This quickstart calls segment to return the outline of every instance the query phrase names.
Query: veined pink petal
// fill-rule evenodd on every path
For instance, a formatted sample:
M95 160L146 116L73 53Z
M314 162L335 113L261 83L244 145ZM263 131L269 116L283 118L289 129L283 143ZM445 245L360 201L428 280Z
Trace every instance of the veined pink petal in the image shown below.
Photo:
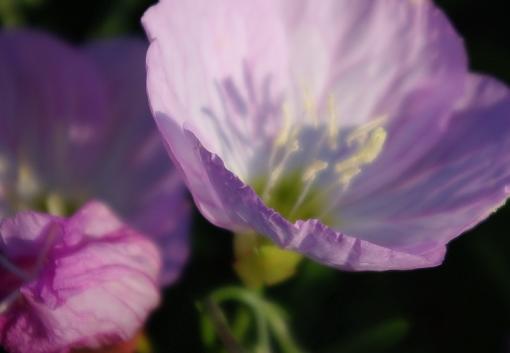
M125 225L105 206L96 202L90 202L70 218L66 219L30 212L23 212L2 221L0 231L2 252L13 264L17 264L22 257L32 257L36 267L30 279L14 290L18 292L18 297L0 315L0 342L13 353L48 353L67 352L75 348L96 348L117 343L132 338L159 301L158 277L161 266L159 253L156 247L142 235ZM15 251L20 241L25 243L24 252ZM30 230L28 237L23 237L21 230Z

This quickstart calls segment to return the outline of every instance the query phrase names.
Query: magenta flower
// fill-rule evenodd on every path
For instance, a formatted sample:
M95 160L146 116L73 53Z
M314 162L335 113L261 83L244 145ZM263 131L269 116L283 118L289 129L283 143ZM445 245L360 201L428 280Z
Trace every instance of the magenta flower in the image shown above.
M509 89L490 77L469 73L463 44L443 13L428 0L261 0L161 1L147 12L142 20L151 42L147 57L149 98L153 113L173 159L180 168L200 210L213 223L239 233L254 232L264 235L285 249L295 250L325 264L347 270L409 269L439 265L448 242L487 217L505 202L510 193L510 103Z
M0 258L2 267L11 271L2 274L0 295L7 298L2 304L0 318L0 342L13 353L32 353L67 352L74 348L96 348L131 338L145 321L147 314L153 310L159 301L158 278L161 263L157 249L147 238L136 231L127 227L102 204L93 202L88 204L69 219L29 211L21 212L14 217L4 219L0 224L0 251L4 254Z
M0 176L0 343L13 353L61 353L77 347L94 348L131 338L140 328L159 301L159 288L177 279L188 255L189 208L184 185L172 167L150 115L146 101L144 60L146 46L142 41L126 39L96 43L81 50L72 48L44 34L28 32L0 32Z

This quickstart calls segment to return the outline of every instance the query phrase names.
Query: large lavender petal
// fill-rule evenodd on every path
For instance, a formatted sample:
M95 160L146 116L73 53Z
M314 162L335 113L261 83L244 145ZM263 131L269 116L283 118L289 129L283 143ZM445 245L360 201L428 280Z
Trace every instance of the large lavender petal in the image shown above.
M408 96L434 84L434 91L426 92L437 99L454 89L458 97L462 92L459 86L467 72L467 60L462 40L443 13L432 1L390 0L373 1L327 0L318 2L313 0L281 0L281 17L285 20L291 71L294 86L303 89L320 104L327 106L328 99L334 98L340 116L340 124L358 124L385 115L391 120L397 118L399 108Z
M331 99L340 112L340 123L355 127L379 116L386 137L383 149L352 183L346 183L331 191L333 207L329 216L339 233L313 220L290 223L265 205L245 183L251 177L267 177L264 170L247 173L243 163L251 165L254 146L266 140L264 135L257 135L245 145L229 143L235 140L235 118L213 126L198 108L215 106L213 96L206 86L215 84L217 71L205 69L208 63L187 61L177 55L181 31L171 32L165 21L177 21L179 29L187 28L185 22L178 22L179 5L171 1L163 1L147 12L143 20L151 42L147 59L149 96L153 113L165 139L166 147L181 170L202 213L215 224L240 232L251 229L268 236L283 247L297 250L330 265L350 269L372 269L411 268L431 266L441 262L446 242L483 219L508 196L507 159L497 152L506 149L507 103L506 88L478 83L468 76L465 53L462 42L442 12L430 1L408 1L394 0L368 1L326 0L322 2L281 0L273 2L271 10L279 23L284 23L286 57L289 82L282 84L284 97L294 106L290 119L299 125L301 100L316 99L321 114ZM191 7L204 14L204 22L213 23L222 12L244 7L225 1L211 6L209 2L196 0ZM222 73L242 67L242 60L225 61ZM264 31L263 24L250 23L251 15L240 12L256 30ZM482 116L491 116L494 122L478 129ZM189 73L191 69L199 71L206 82L197 84L198 78ZM462 146L460 131L471 140L470 147ZM229 49L234 59L238 43L234 41ZM190 76L192 80L175 80L177 70L179 75ZM445 213L459 210L455 221ZM250 115L248 121L260 121L256 115ZM278 25L274 27L277 39L281 29ZM201 47L198 39L191 47ZM331 165L339 161L327 160Z
M183 126L192 127L194 132L200 129L204 142L215 149L237 154L230 160L235 160L234 164L241 166L249 157L242 154L246 152L252 155L256 147L250 143L264 143L264 138L254 138L245 130L230 125L238 115L224 115L224 108L218 96L217 82L234 75L238 82L243 75L243 59L253 59L246 55L243 38L237 38L234 45L224 47L226 54L231 54L230 49L237 52L234 56L229 55L219 56L233 65L225 65L216 61L209 67L209 60L216 57L215 47L208 47L207 55L203 55L201 47L196 45L202 41L208 41L210 29L205 22L199 26L191 26L183 19L201 12L206 20L212 17L206 13L214 8L218 9L215 25L218 35L230 36L232 32L228 27L228 21L221 21L221 14L230 11L239 11L245 15L250 6L258 7L256 3L226 1L211 7L209 3L202 1L192 1L185 4L172 1L162 2L147 11L142 21L151 41L147 56L148 79L147 86L151 108L170 156L183 176L197 206L205 217L217 225L225 227L236 226L230 222L228 215L229 210L222 205L221 195L217 195L209 182L202 163L192 151L192 146L184 135ZM258 56L264 63L262 72L258 71L257 60L251 62L253 72L242 78L250 85L255 76L259 81L264 79L264 75L275 73L279 75L284 71L281 67L282 45L280 35L281 29L275 24L274 14L270 16L258 16L255 20L263 20L265 30L262 38L269 36L269 45L273 49L264 51ZM247 36L256 38L259 33L252 28L243 28ZM259 85L248 92L259 94ZM238 53L234 47L239 43L242 47ZM204 113L204 109L210 110L213 116ZM192 41L188 35L191 31L195 37ZM271 64L277 65L277 69L270 70ZM262 125L255 121L256 126ZM230 70L237 70L235 74Z
M449 118L454 103L463 97L467 74L467 57L462 40L441 10L432 1L394 0L373 1L369 0L357 1L355 7L351 1L328 0L317 3L311 0L289 1L287 7L289 32L294 34L295 47L300 47L303 53L314 53L297 57L310 58L310 62L301 63L299 58L293 66L300 76L306 76L310 67L324 67L320 88L317 92L318 101L322 103L322 109L327 110L329 99L334 99L340 130L343 125L355 124L382 117L387 136L384 148L370 169L375 171L364 173L355 182L371 185L362 189L367 196L375 185L383 185L393 179L427 153L430 148L438 143L442 137L445 121ZM327 52L322 63L318 62L316 52ZM307 46L317 42L321 43L321 50ZM303 34L315 40L302 38Z
M19 288L20 297L0 317L0 340L12 353L51 353L68 352L74 348L96 348L126 340L133 336L159 301L158 282L160 259L156 247L142 235L124 225L103 204L92 202L83 207L79 212L68 220L48 216L48 224L42 230L45 239L52 235L44 261L34 278ZM34 218L45 218L43 214L25 212L3 222L0 228L3 238L6 231L9 237L13 236L12 223L33 229ZM9 256L9 247L4 250Z
M168 157L153 119L150 115L145 88L145 59L147 44L140 40L125 38L94 43L87 48L87 52L97 65L103 77L107 78L109 103L111 113L101 128L106 130L102 144L102 150L107 151L91 187L97 197L106 200L131 224L152 237L159 244L163 254L164 267L162 280L164 284L170 284L178 277L189 253L188 238L191 211L185 186ZM115 180L115 188L111 187L112 180Z
M395 159L385 166L379 165L370 172L366 179L354 183L351 191L342 201L339 207L347 221L345 228L363 238L385 246L413 247L432 242L445 243L483 220L503 204L510 194L510 156L507 152L510 148L510 92L506 86L488 77L472 74L464 97L457 104L450 118L443 123L441 138L436 145L428 149L424 155L407 168L401 168L399 159ZM403 172L381 184L377 177L381 168L396 168ZM421 141L421 132L413 135L416 141ZM370 175L374 183L367 182Z
M269 3L263 2L258 9L271 13L264 21L252 21L256 12L243 12L248 2L235 2L225 1L214 5L205 1L193 1L193 5L181 7L174 1L161 2L146 13L143 22L152 43L148 53L148 89L153 113L166 141L167 148L182 172L198 206L206 217L217 225L234 228L240 225L230 224L220 197L212 191L200 161L192 154L187 140L181 136L183 127L192 131L208 150L219 155L229 170L246 182L249 177L259 177L256 171L246 172L254 166L254 153L270 143L260 132L247 139L245 135L249 129L236 130L237 123L246 122L266 126L259 115L226 114L230 119L211 125L211 117L203 114L203 108L215 108L218 99L214 84L226 75L237 77L242 70L244 61L236 50L244 44L234 41L223 49L232 52L219 71L207 68L209 55L198 62L187 60L188 50L198 50L202 42L209 45L210 37L180 19L194 9L203 16L205 22L214 24L223 11L239 11L239 15L246 20L246 32L265 32L271 28L274 33L273 48L260 57L245 51L245 57L262 61L262 67L274 70L273 74L278 76L276 93L297 106L303 106L301 89L307 91L312 85L310 95L324 112L325 102L332 98L340 111L340 124L358 123L384 115L392 137L388 139L388 148L379 159L387 160L399 154L403 143L409 152L406 158L409 163L437 140L442 120L451 109L451 102L457 99L462 93L466 68L466 59L461 41L443 14L429 2L384 0L380 2L366 1L325 1L317 4L310 1L281 1ZM412 131L426 129L432 137L417 147L405 139ZM197 33L198 39L190 43L182 27ZM304 117L297 107L289 118L296 121ZM281 116L271 116L269 121L278 129ZM421 97L421 107L411 104L417 97ZM224 21L223 26L234 26L236 21ZM272 66L264 65L270 57L276 63ZM283 43L279 41L281 30L285 34ZM434 107L425 112L421 111L423 106ZM186 56L178 56L182 48ZM244 143L235 143L236 137ZM394 141L398 134L400 143ZM403 127L396 132L395 126ZM205 57L197 54L195 59ZM187 79L176 79L184 75ZM279 83L286 78L289 82Z

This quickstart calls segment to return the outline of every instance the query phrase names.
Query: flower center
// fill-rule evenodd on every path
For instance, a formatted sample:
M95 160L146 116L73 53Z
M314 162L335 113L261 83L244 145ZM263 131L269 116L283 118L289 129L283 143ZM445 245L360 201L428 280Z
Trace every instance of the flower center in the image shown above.
M29 163L21 159L16 168L12 177L8 178L0 178L0 183L5 185L0 187L4 189L5 197L8 203L8 208L7 213L13 213L26 210L38 211L58 216L68 216L74 213L82 203L81 198L74 196L70 196L66 193L58 191L54 191L44 185L44 181L38 176ZM8 165L4 160L2 169L8 169ZM5 170L3 174L7 174Z
M307 97L300 112L293 112L288 104L283 103L282 112L283 122L279 133L272 142L268 155L267 168L263 174L252 178L250 184L267 205L275 209L292 222L301 219L317 218L327 225L339 224L336 210L342 194L362 171L364 167L372 163L380 154L384 146L387 134L383 127L384 117L376 118L359 126L347 126L341 130L338 125L339 117L333 98L329 99L325 114L321 114ZM290 118L297 113L305 116L299 120Z
M383 149L387 135L384 128L385 116L374 117L364 124L343 126L340 130L340 120L335 97L331 95L317 104L308 89L300 89L301 97L285 100L271 89L271 76L267 76L258 86L248 67L244 67L244 89L240 89L232 79L228 78L216 83L222 114L205 107L201 111L212 123L223 143L218 144L217 153L227 157L227 166L252 187L268 206L274 208L289 220L316 218L329 225L338 225L338 209L342 194L365 167L375 161ZM278 132L275 137L274 130L279 123ZM252 140L246 141L248 135Z

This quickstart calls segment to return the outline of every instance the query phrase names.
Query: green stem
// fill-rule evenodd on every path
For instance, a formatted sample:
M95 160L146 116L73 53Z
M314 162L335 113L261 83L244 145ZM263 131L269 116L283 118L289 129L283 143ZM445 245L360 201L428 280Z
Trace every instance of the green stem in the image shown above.
M268 324L263 314L263 310L260 310L260 306L258 302L257 297L254 293L244 289L236 287L225 287L216 291L211 295L211 299L218 303L226 301L236 301L241 302L249 307L253 313L256 321L258 340L255 348L255 352L271 353L272 349L271 348L269 330Z
M212 293L211 299L218 303L225 301L235 301L243 303L250 308L253 313L257 323L258 343L255 352L271 353L271 347L269 331L273 332L276 341L284 353L303 353L293 339L288 329L284 319L286 315L277 305L266 301L258 294L244 288L236 287L224 287Z
M250 313L246 307L240 307L237 311L234 320L232 324L232 332L241 342L245 338L248 332L250 325L250 321L251 317Z
M217 303L210 299L206 299L205 304L206 309L210 316L214 327L216 332L223 343L227 352L232 353L246 353L244 349L238 343L230 331L227 321Z
M299 348L297 344L293 339L283 318L281 317L285 317L285 313L282 312L280 308L270 303L265 303L266 309L266 314L268 318L268 321L277 340L282 349L286 353L302 353L303 351Z

